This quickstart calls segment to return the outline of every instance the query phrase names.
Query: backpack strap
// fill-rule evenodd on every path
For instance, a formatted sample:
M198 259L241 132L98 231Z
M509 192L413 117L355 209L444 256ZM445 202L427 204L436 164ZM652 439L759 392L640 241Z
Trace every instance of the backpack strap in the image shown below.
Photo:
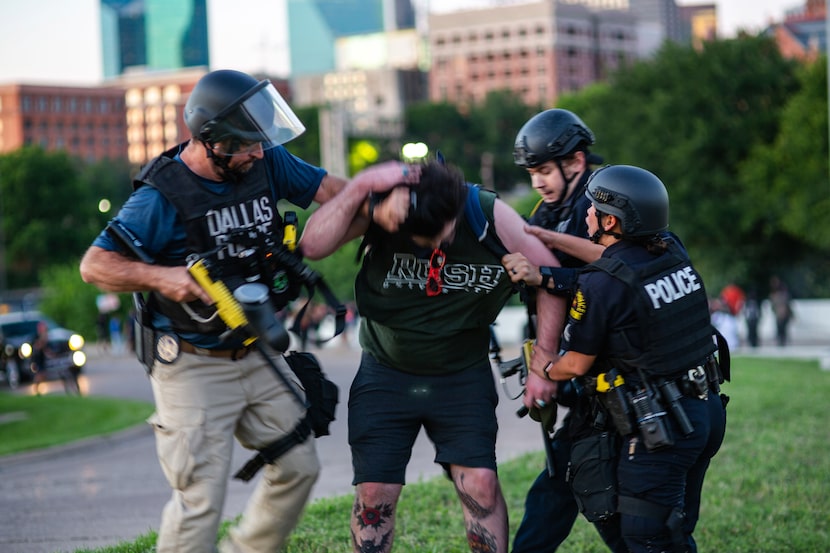
M467 183L468 191L467 197L464 208L465 216L478 241L490 250L495 255L500 258L509 253L507 249L497 235L494 227L487 218L481 205L480 198L481 185Z

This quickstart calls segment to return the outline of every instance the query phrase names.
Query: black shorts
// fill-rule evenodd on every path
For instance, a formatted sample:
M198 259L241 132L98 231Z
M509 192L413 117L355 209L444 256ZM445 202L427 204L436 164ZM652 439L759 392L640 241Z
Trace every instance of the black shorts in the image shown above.
M498 403L498 395L489 361L457 373L438 376L423 376L402 372L380 364L372 355L364 353L357 373L351 386L348 407L349 442L351 447L354 474L353 485L364 482L405 484L405 473L413 445L422 426L436 449L435 461L448 469L449 465L496 470L495 444L498 426L495 409Z

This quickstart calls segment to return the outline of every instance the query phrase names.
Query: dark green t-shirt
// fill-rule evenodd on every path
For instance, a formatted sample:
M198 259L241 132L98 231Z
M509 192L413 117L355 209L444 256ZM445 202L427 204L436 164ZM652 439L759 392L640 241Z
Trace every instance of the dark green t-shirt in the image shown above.
M419 249L410 240L399 235L384 235L373 242L371 252L365 257L355 285L356 302L361 318L360 342L363 349L385 364L406 372L421 374L443 374L462 370L487 360L489 348L489 327L511 294L512 285L497 255L479 242L462 213L452 243L445 247L446 262L441 272L442 292L434 297L427 296L425 288L431 250L416 256ZM475 188L472 193L479 193L484 214L492 226L495 194Z

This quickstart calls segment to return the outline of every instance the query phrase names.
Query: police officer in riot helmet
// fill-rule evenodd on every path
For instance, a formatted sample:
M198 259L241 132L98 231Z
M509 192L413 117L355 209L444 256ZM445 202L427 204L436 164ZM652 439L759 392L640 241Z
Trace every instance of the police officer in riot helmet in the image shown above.
M280 352L273 349L268 357L249 354L250 342L228 328L207 291L192 277L187 264L209 258L220 270L217 277L233 291L233 285L253 278L269 285L273 293L282 282L260 266L253 272L247 253L252 244L236 242L241 238L283 245L283 223L276 206L281 199L303 208L330 200L347 182L292 155L281 145L304 132L304 127L271 83L231 69L209 72L199 80L185 104L184 119L193 137L152 159L133 180L134 191L107 228L99 234L82 259L80 269L83 280L109 292L145 292L147 301L139 313L142 361L149 373L157 409L151 420L156 432L158 458L173 492L163 512L156 548L157 553L214 551L223 506L235 437L246 448L261 451L298 432L306 411L285 383L274 376L271 363L283 364ZM281 548L297 522L319 472L313 439L297 438L276 463L268 463L239 524L231 528L219 549L231 551L275 551Z
M616 469L607 471L619 481L598 484L601 489L616 489L616 501L622 536L630 551L697 551L692 534L698 520L703 477L724 438L726 396L718 395L724 378L717 360L705 288L678 239L668 231L669 199L665 186L657 176L641 168L623 165L600 168L588 181L586 195L591 202L586 219L592 241L606 247L600 259L586 267L580 276L559 353L553 351L555 345L537 344L531 371L554 382L580 377L589 389L593 387L590 413L582 413L586 429L594 429L580 436L572 448L571 471L578 473L586 456L576 452L614 445ZM583 486L573 486L585 517L591 518L597 497L580 495Z
M189 96L184 109L184 120L196 143L203 145L207 157L215 164L218 175L230 180L239 180L251 167L253 160L248 158L260 151L268 150L289 141L304 132L305 128L271 83L267 80L259 81L246 74L230 70L219 70L207 74L199 81Z
M525 168L531 178L532 186L541 196L529 219L526 231L539 237L561 262L562 268L535 267L520 254L511 254L505 257L504 264L513 281L539 287L548 293L572 298L579 268L599 257L605 247L590 242L585 217L591 201L584 194L593 164L601 163L601 158L588 150L595 142L594 133L576 114L564 109L550 109L537 114L527 121L517 133L513 155L516 165ZM553 435L546 427L547 467L543 469L527 492L524 515L513 541L513 553L553 553L569 535L578 514L578 507L566 477L570 455L572 418L569 411ZM534 405L529 398L540 396L550 399L554 394L554 384L532 374L527 378L524 402L532 417L546 426L546 421L555 420L557 403L542 400L545 405ZM596 523L597 529L610 549L617 553L628 551L620 538L615 519ZM569 394L567 398L560 396L559 401L573 410L582 399ZM529 294L529 312L533 312L535 295Z
M585 185L591 173L590 165L602 163L602 158L588 150L595 142L595 135L578 116L566 109L549 109L534 116L524 124L517 134L513 154L515 164L526 169L531 178L533 188L540 194L541 198L530 217L529 223L552 232L540 234L554 251L564 267L578 267L598 256L599 252L585 243L583 215L589 204L584 196Z

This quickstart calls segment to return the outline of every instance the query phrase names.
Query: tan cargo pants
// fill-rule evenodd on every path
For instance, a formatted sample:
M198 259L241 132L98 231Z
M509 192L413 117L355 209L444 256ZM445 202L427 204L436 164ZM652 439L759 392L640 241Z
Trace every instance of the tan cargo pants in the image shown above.
M151 378L157 411L148 420L155 430L158 459L173 492L163 511L156 553L202 553L214 551L230 472L235 467L230 467L234 436L245 448L258 449L280 438L291 431L304 414L303 409L265 362L259 352L253 351L239 361L183 353L174 364L156 363ZM319 466L313 436L303 443L293 448L273 464L265 467L247 504L239 524L232 529L222 548L237 553L278 551L298 521L319 472ZM281 358L275 358L283 372L295 382L296 378Z

